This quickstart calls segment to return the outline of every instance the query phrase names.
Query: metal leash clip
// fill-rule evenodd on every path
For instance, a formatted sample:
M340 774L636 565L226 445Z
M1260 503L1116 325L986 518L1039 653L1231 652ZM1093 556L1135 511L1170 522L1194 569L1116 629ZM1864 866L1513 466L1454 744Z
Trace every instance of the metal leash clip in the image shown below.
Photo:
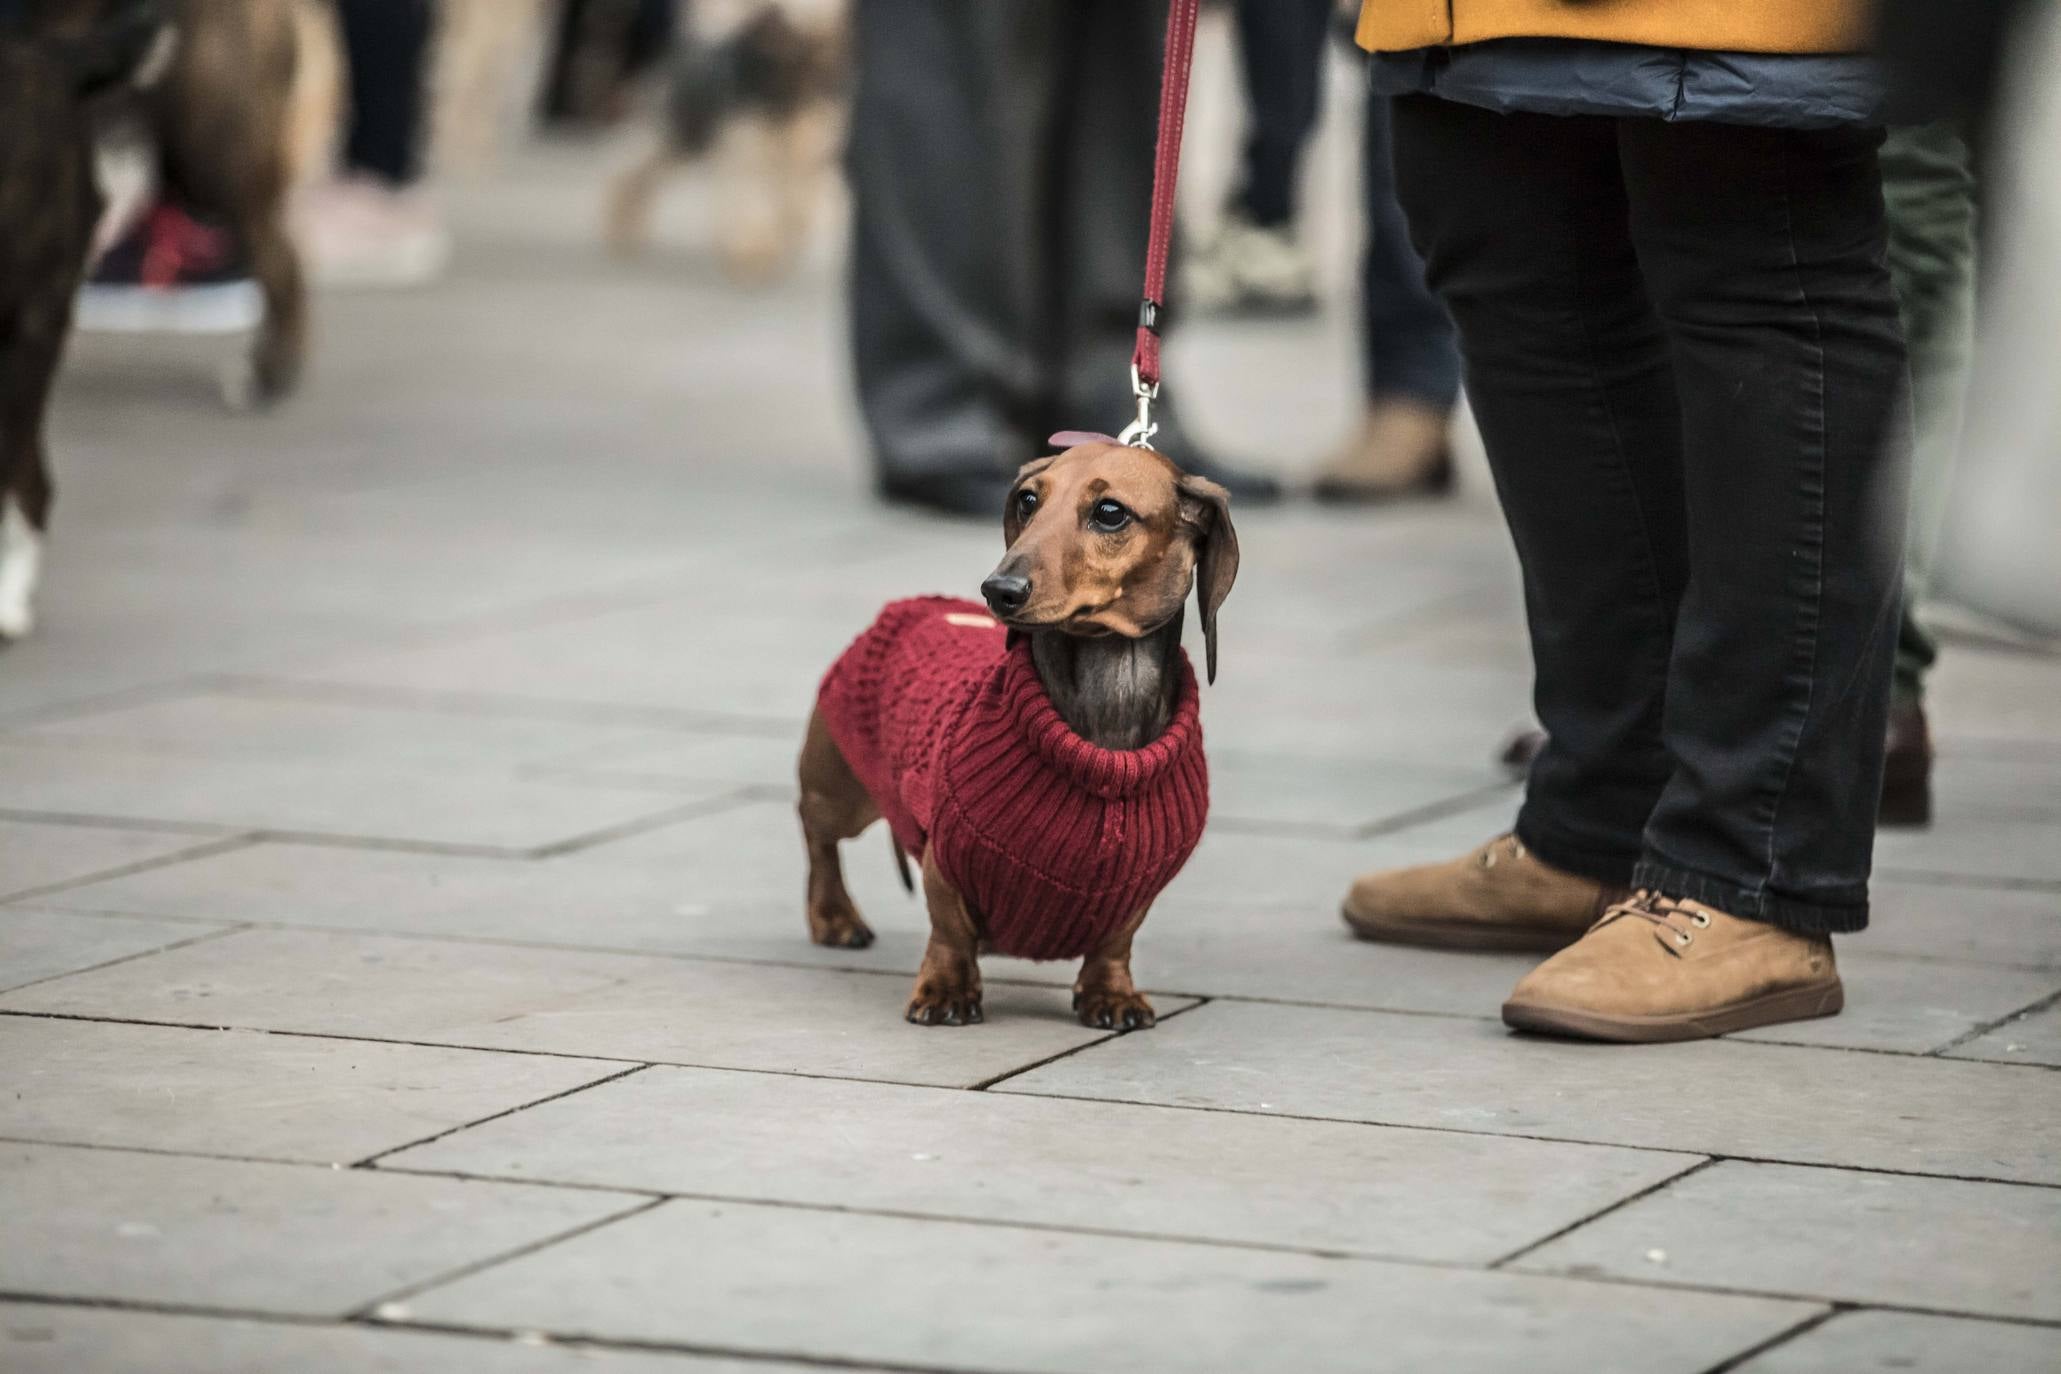
M1134 362L1130 368L1132 387L1137 405L1136 419L1117 435L1118 442L1124 445L1147 448L1159 425L1152 419L1152 405L1159 393L1159 383L1146 384L1142 379L1137 366Z

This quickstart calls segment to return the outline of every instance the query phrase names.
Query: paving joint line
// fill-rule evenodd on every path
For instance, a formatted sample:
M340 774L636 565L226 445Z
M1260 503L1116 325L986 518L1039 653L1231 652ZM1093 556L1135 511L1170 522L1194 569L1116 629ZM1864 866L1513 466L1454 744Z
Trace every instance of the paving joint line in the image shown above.
M87 886L122 879L158 869L238 851L259 844L254 834L247 832L185 847L170 853L140 860L9 894L0 894L0 904L25 905L37 900Z
M0 988L0 999L18 992L70 977L104 970L115 966L193 946L238 933L249 927L231 924L223 928L200 931L191 936L148 949L119 956L89 966L61 971L22 983ZM0 1011L0 1015L20 1015L24 1013Z
M1469 790L1360 827L1353 838L1364 841L1391 836L1407 830L1465 813L1499 795L1513 794L1519 785L1505 780L1481 785Z
M452 689L416 688L261 675L231 675L221 690L261 699L297 701L331 701L371 709L605 725L631 725L676 733L787 739L797 734L794 722L780 718L693 708L598 702Z
M430 1289L447 1285L573 1239L664 1205L667 1198L644 1196L628 1206L601 1217L445 1271L433 1277L401 1286L360 1304L349 1311L344 1320L376 1325L387 1325L378 1316L379 1310L396 1304L404 1305L408 1299Z
M1725 1374L1742 1366L1751 1360L1778 1348L1815 1329L1845 1312L1857 1310L1856 1304L1833 1303L1816 1313L1809 1315L1788 1328L1737 1353L1704 1370L1701 1374Z
M1491 1271L1500 1270L1560 1239L1647 1198L1712 1167L1720 1161L1718 1156L1706 1155L1662 1179L1617 1199L1599 1209L1497 1258L1486 1266Z
M654 1066L648 1063L633 1066L588 1081L433 1133L425 1137L381 1150L352 1163L349 1167L355 1170L372 1169L382 1160L404 1151L427 1145L467 1130L515 1115L546 1103L559 1101L602 1086L623 1080Z
M1943 1057L1952 1051L2013 1023L2036 1016L2061 1004L2061 988L2000 1018L1981 1024L1929 1052L1929 1057ZM2052 1068L2057 1066L2027 1064L2023 1067L2045 1067ZM1979 1062L1998 1062L2007 1064L2011 1061L1984 1060Z
M1138 1031L1114 1030L1108 1034L1100 1036L970 1085L967 1091L984 1092L999 1084L1055 1062L1066 1059L1090 1049L1122 1038ZM1208 1003L1208 998L1199 998L1186 1006L1174 1008L1162 1016L1156 1016L1155 1024L1171 1020Z
M1158 1102L1047 1091L1033 1093L1005 1090L1008 1094L1089 1103L1114 1103L1132 1106L1276 1119L1359 1125L1475 1137L1485 1137L1679 1155L1707 1155L1715 1161L1776 1165L1888 1176L1984 1183L2051 1190L2061 1189L2061 1182L1839 1163L1789 1157L1755 1155L1707 1150L1684 1146L1669 1146L1512 1131L1484 1131L1406 1121L1319 1115L1276 1110L1256 1111L1191 1103Z

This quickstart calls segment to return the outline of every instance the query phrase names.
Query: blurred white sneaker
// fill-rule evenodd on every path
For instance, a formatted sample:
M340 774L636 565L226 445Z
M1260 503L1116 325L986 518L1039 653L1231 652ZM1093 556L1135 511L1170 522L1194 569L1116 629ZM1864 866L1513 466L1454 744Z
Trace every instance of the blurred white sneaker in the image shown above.
M1315 264L1295 234L1293 225L1257 226L1237 210L1228 211L1217 227L1192 248L1182 271L1183 303L1192 310L1213 313L1261 315L1300 314L1316 309Z
M353 177L310 187L300 195L294 211L294 229L311 282L320 287L353 289L403 289L432 283L446 271L452 251L451 237L424 191L393 188L371 178Z

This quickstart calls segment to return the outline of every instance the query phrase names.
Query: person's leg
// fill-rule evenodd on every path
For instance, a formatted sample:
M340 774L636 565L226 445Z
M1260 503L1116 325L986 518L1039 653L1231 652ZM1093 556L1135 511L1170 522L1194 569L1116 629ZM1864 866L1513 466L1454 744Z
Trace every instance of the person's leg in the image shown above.
M1884 255L1883 204L1874 130L1796 131L1630 120L1619 123L1634 239L1669 340L1681 400L1689 570L1668 678L1665 735L1674 770L1646 828L1639 885L1806 934L1859 930L1867 923L1867 888L1898 612L1906 448L1891 424L1905 375L1904 347Z
M1606 120L1492 113L1412 96L1395 102L1397 187L1432 281L1458 326L1470 395L1523 572L1535 670L1535 707L1552 740L1534 767L1517 834L1554 866L1621 885L1629 879L1647 817L1671 769L1661 734L1676 608L1686 578L1680 412L1664 338L1646 294L1628 231L1614 132Z
M1243 85L1249 112L1239 183L1232 202L1252 224L1267 228L1288 225L1294 220L1303 153L1315 126L1321 102L1323 49L1332 26L1332 0L1238 0L1235 11Z
M1919 605L1927 594L1964 416L1973 328L1976 264L1975 188L1969 149L1953 125L1937 124L1891 129L1881 153L1888 232L1888 261L1910 353L1910 406L1915 429L1912 494L1907 536L1903 605L1893 680L1892 707L1880 821L1885 824L1920 824L1931 818L1931 744L1923 707L1925 677L1937 657L1937 642L1919 617Z
M1535 704L1553 739L1533 771L1513 842L1492 845L1454 864L1367 875L1346 898L1346 920L1367 937L1478 947L1552 948L1578 938L1630 881L1646 820L1671 770L1661 731L1675 615L1685 578L1679 408L1661 326L1648 301L1629 235L1614 130L1607 120L1498 114L1426 97L1394 102L1396 188L1433 284L1457 323L1468 388L1521 565L1535 671Z
M1424 264L1413 245L1395 192L1390 97L1369 93L1365 106L1362 153L1365 242L1361 273L1362 343L1367 410L1359 431L1319 474L1315 493L1322 500L1367 501L1450 489L1452 470L1446 435L1460 389L1460 356L1452 321L1426 280Z
M336 0L341 32L348 59L349 120L342 153L347 170L372 176L395 188L411 184L420 174L421 132L425 110L426 63L434 23L430 0Z
M847 158L854 205L849 283L853 355L858 395L879 483L890 496L978 512L997 511L1016 466L1037 452L1018 415L1042 384L1029 333L1035 312L1034 266L1040 254L1038 144L1028 131L1047 102L1049 0L1001 0L972 6L955 0L859 0L852 15L856 75Z
M1370 93L1366 101L1362 147L1363 195L1367 224L1361 283L1366 394L1372 402L1403 398L1450 413L1460 392L1461 358L1452 320L1427 281L1424 261L1410 240L1408 226L1396 194L1393 158L1392 98Z
M1234 6L1242 80L1248 115L1240 168L1220 221L1197 235L1182 268L1182 297L1189 309L1268 315L1305 312L1316 307L1315 265L1297 230L1297 204L1304 154L1315 127L1321 103L1325 47L1334 23L1333 0L1239 0Z

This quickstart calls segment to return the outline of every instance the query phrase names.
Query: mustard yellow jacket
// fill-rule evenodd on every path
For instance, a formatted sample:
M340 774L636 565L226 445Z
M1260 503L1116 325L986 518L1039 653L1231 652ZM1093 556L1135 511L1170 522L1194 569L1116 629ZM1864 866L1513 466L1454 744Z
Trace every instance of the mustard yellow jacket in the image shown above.
M1867 45L1870 4L1865 0L1363 0L1357 31L1358 44L1374 52L1397 51L1515 37L1548 37L1746 53L1818 53L1858 51Z

